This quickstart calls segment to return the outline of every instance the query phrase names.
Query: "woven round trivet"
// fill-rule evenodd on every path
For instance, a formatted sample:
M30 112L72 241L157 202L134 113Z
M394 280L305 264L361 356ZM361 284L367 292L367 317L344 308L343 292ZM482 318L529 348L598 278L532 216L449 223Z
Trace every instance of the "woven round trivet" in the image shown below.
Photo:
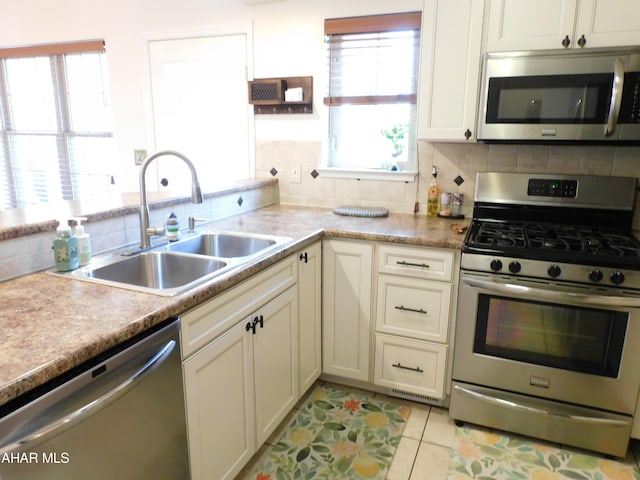
M385 217L389 215L389 209L382 207L370 207L348 206L341 206L335 208L333 212L338 215L348 216L363 217Z

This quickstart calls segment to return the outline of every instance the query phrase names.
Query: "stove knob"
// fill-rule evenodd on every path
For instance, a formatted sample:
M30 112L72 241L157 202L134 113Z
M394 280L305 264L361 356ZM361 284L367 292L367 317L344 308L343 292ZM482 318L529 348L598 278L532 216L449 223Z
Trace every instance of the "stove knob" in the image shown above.
M620 285L624 282L625 278L624 274L622 272L616 271L618 272L612 272L610 276L610 279L612 283L616 285Z
M548 275L552 277L553 278L557 278L561 273L561 268L557 265L553 265L549 267L547 271Z
M490 264L490 268L494 271L500 271L502 268L502 262L498 259L493 259Z
M516 273L520 272L521 268L521 264L520 263L516 261L512 261L509 265L508 267L510 272L515 274Z
M594 269L589 272L588 276L589 280L595 283L600 282L603 278L603 272L597 269Z

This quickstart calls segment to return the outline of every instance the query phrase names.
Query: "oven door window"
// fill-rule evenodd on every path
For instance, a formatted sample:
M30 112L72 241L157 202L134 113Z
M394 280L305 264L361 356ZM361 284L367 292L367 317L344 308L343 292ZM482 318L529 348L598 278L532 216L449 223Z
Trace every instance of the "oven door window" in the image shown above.
M480 294L478 300L478 308L474 352L507 359L614 378L618 376L628 318L628 313L555 304Z
M548 124L606 124L613 79L613 74L580 74L578 75L555 75L508 77L495 77L489 79L486 123L529 124L541 123Z

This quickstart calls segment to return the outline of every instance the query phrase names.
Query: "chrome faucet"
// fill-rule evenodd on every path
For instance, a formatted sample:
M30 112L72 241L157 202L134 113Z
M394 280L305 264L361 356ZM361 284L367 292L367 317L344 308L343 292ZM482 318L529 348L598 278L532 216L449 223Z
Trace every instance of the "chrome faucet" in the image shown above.
M192 181L192 203L202 203L203 201L201 190L194 165L185 155L175 151L167 150L157 152L147 157L141 165L139 174L140 194L140 207L139 211L140 221L141 249L148 249L151 245L151 237L154 236L162 235L164 231L164 227L151 227L149 224L149 213L147 197L145 174L148 166L154 159L164 155L170 155L178 157L185 162L191 171Z

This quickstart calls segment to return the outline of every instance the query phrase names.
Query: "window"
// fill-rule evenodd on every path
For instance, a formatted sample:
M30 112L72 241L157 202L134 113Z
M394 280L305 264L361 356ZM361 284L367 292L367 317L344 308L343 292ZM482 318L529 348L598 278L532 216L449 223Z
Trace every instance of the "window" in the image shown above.
M348 170L361 173L368 170L389 172L416 171L415 126L421 12L408 13L346 18L325 20L325 40L328 69L328 93L323 102L329 107L329 135L327 147L327 164L329 168Z
M12 208L64 200L83 199L108 193L114 181L111 111L103 40L95 41L0 49L0 208Z

